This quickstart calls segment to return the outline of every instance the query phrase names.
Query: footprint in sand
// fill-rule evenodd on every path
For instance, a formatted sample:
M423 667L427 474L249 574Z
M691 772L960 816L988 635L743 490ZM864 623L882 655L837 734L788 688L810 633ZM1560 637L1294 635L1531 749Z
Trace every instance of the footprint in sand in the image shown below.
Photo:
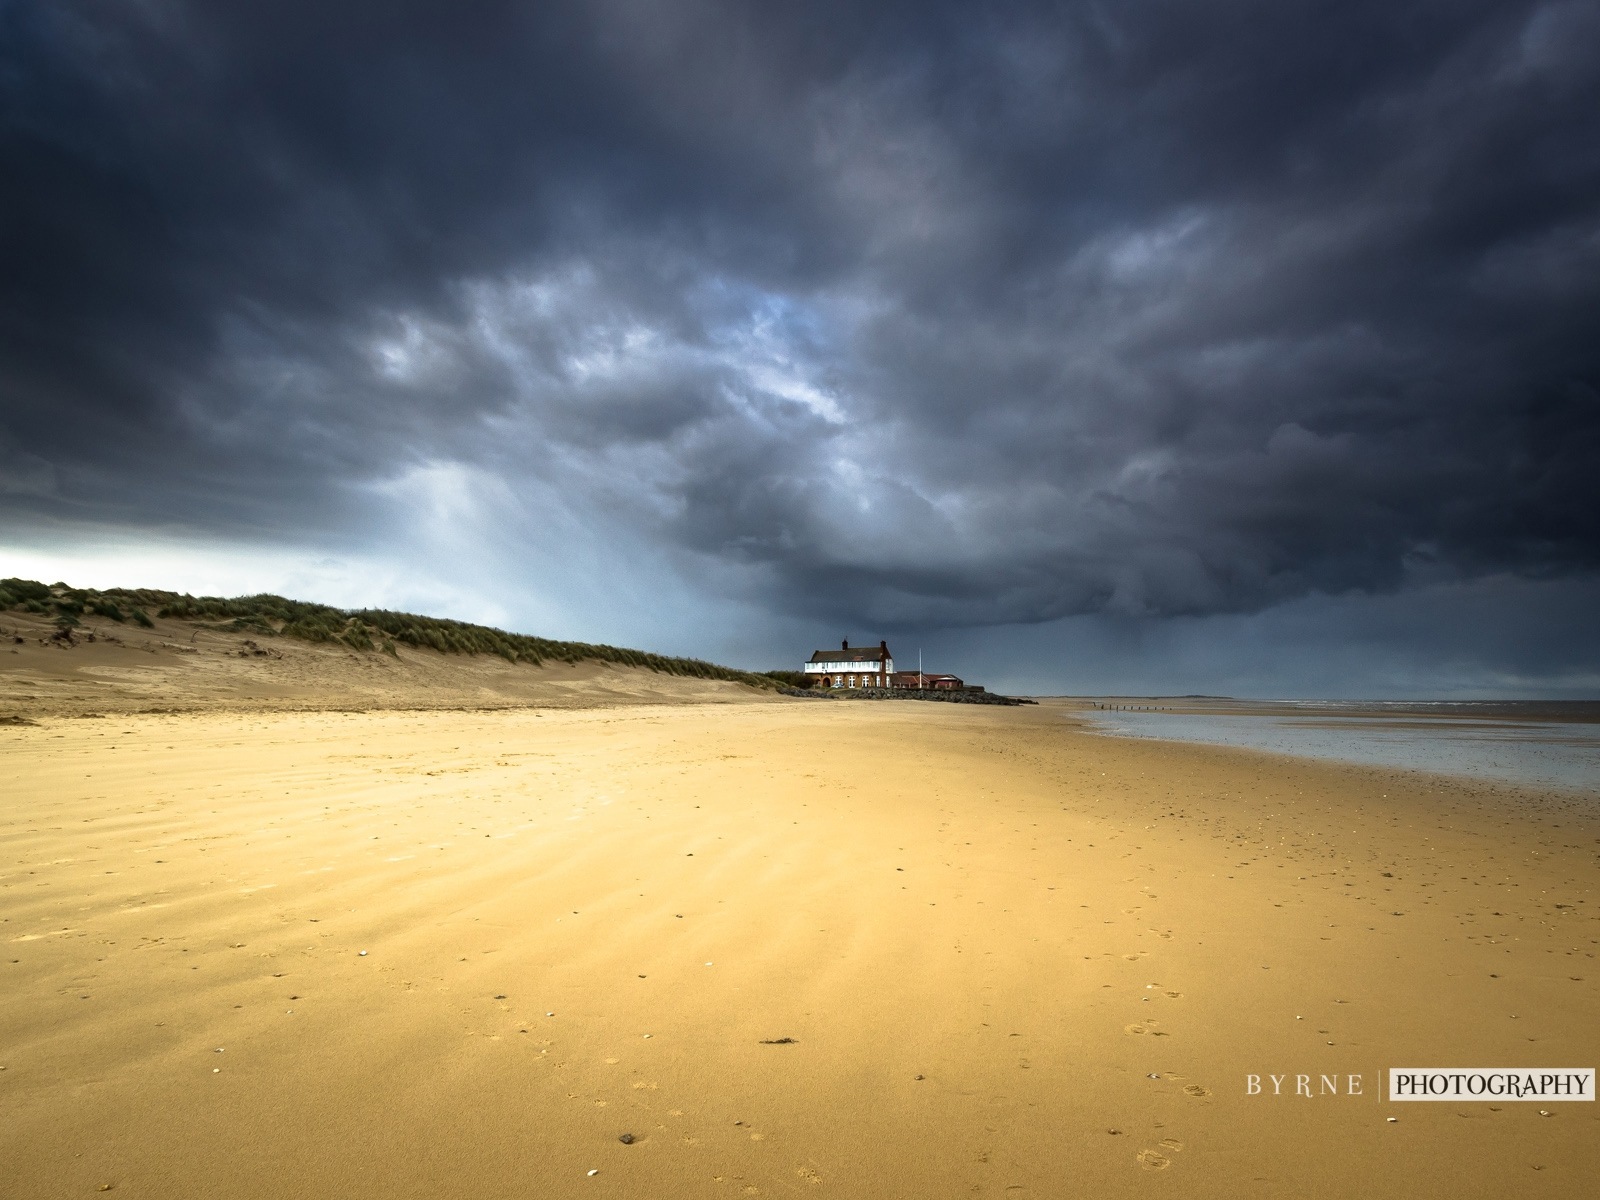
M1198 1084L1192 1084L1184 1087L1183 1091L1186 1095L1197 1098L1204 1097L1211 1095L1210 1090Z
M1184 1148L1184 1143L1176 1139L1168 1138L1157 1143L1160 1147L1170 1152L1181 1152Z
M1147 1170L1164 1170L1170 1165L1170 1161L1167 1157L1152 1149L1144 1149L1136 1157L1140 1165Z
M822 1179L818 1172L809 1166L801 1165L795 1168L795 1174L801 1179L813 1185L821 1185Z
M657 1090L658 1084L654 1082L640 1081L636 1081L631 1085L634 1090ZM674 1113L671 1115L681 1115L681 1113Z
M1125 1026L1124 1031L1129 1034L1137 1035L1141 1035L1149 1032L1148 1028L1143 1024L1133 1023Z
M1179 998L1184 994L1178 991L1167 991L1163 994L1170 998Z

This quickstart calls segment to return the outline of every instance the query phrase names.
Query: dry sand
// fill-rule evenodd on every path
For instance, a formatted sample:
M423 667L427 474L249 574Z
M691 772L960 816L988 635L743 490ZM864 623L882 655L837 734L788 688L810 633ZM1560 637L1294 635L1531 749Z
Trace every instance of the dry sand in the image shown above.
M1596 813L1571 797L1078 732L1065 710L781 702L496 712L141 714L0 728L0 1191L8 1196L295 1197L1589 1196L1600 1173L1600 1105L1385 1103L1388 1066L1600 1066ZM1361 1074L1364 1095L1307 1099L1245 1095L1247 1073Z

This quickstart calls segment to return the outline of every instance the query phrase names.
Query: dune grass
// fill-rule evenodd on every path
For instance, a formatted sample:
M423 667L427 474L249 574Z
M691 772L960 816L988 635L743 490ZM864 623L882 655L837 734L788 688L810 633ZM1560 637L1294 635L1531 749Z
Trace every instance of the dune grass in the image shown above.
M762 673L764 677L771 680L780 687L785 687L801 689L812 689L818 682L817 676L800 671L786 670L779 669L766 671Z
M396 654L398 644L460 655L494 654L512 663L599 661L642 668L662 674L736 682L768 690L778 685L771 677L699 660L606 645L548 639L455 620L376 609L349 610L267 594L228 598L202 597L151 589L84 589L20 579L0 579L0 611L18 609L55 617L59 623L77 625L86 615L151 628L151 614L223 631L291 638L314 643L336 643L361 652Z

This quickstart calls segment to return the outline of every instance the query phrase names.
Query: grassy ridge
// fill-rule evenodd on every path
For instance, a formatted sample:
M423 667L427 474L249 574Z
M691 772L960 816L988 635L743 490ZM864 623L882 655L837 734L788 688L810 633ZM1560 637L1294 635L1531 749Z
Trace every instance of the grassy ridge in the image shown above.
M58 625L72 628L88 615L150 628L153 616L186 621L223 631L288 637L315 643L337 643L355 650L395 653L397 643L452 654L494 654L512 663L601 661L642 668L663 674L737 682L765 689L776 686L771 678L695 659L659 655L625 648L555 640L512 633L476 624L384 610L348 610L266 594L234 598L202 597L150 589L83 589L11 578L0 579L0 611L18 609L53 617Z
M818 683L818 676L800 671L782 670L771 670L762 673L764 677L772 681L778 686L806 690L812 689Z

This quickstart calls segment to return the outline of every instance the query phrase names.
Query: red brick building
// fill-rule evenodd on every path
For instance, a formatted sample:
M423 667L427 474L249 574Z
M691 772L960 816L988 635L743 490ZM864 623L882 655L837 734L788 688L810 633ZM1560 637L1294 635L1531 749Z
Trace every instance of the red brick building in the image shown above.
M916 689L959 690L966 686L959 677L946 673L904 671L893 674L890 686L897 688Z

